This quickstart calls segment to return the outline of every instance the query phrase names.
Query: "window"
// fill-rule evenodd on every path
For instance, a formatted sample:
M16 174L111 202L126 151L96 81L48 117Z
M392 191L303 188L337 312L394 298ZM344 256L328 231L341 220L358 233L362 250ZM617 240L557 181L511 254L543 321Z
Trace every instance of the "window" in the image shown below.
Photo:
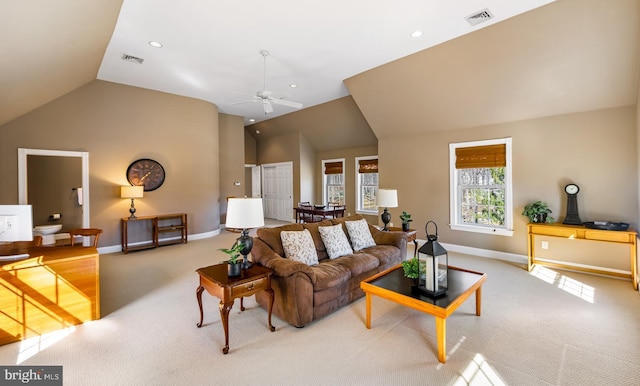
M378 156L368 156L366 157L356 157L356 177L357 195L356 199L357 207L357 213L378 215L378 209L376 205L376 199L378 188Z
M450 220L452 229L466 231L509 236L513 235L513 222L511 174L511 138L450 144Z
M344 159L339 160L322 160L324 177L323 180L323 203L338 203L345 206L345 195L344 172Z

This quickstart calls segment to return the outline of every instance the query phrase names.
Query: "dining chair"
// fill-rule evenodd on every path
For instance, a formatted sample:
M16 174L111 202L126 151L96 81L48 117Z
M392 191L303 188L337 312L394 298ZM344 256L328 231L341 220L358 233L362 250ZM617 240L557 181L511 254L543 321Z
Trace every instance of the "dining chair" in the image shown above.
M93 242L92 246L97 248L100 235L103 231L102 229L94 228L80 228L74 229L69 231L70 238L71 242L71 246L75 246L75 237L80 236L93 237Z
M298 218L299 222L304 223L313 222L313 207L310 202L306 201L304 202L299 202L298 205Z

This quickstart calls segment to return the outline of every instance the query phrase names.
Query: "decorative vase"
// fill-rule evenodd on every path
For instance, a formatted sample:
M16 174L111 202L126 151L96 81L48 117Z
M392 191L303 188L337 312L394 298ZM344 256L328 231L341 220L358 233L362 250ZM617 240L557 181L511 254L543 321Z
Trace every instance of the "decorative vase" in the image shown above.
M240 276L241 274L243 264L242 261L240 261L236 263L231 263L227 262L228 266L228 275L229 277L233 277Z

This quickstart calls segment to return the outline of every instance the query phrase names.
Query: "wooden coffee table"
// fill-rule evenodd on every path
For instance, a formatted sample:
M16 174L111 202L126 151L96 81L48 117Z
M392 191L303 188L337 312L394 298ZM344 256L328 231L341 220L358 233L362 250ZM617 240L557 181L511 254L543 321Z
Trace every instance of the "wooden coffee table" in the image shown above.
M468 270L456 267L449 266L448 275L448 289L446 295L433 299L412 290L413 280L405 277L400 264L391 268L361 282L361 287L366 295L366 328L371 329L371 296L374 295L434 316L436 321L436 334L438 345L438 361L446 363L446 318L450 315L475 292L476 296L476 315L481 316L481 295L482 285L486 280L487 274Z
M200 320L196 327L201 328L203 321L202 294L205 289L211 295L220 299L219 308L225 336L225 345L223 349L223 354L227 354L229 350L229 334L228 321L229 315L234 303L234 299L240 298L241 311L245 310L243 303L243 297L250 296L260 291L266 291L270 298L268 313L268 326L271 332L275 331L275 327L271 323L271 317L274 298L274 293L271 287L271 276L273 271L269 268L254 264L250 268L242 270L241 276L229 278L227 264L223 263L197 269L196 271L200 277L200 284L197 289L196 293L200 314Z

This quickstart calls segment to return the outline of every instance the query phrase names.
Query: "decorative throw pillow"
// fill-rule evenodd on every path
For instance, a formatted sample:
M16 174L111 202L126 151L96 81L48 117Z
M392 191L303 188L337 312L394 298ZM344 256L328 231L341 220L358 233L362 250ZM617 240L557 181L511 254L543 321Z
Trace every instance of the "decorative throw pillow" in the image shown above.
M351 240L351 244L354 251L358 251L365 248L372 247L376 245L374 240L369 229L368 224L365 219L363 219L356 221L344 221Z
M306 229L302 231L282 231L280 234L285 256L285 257L295 261L301 262L311 266L312 265L318 265L318 258L313 240L310 232Z
M343 230L341 224L330 226L322 226L318 227L320 234L328 255L331 260L345 255L352 254L353 251Z

